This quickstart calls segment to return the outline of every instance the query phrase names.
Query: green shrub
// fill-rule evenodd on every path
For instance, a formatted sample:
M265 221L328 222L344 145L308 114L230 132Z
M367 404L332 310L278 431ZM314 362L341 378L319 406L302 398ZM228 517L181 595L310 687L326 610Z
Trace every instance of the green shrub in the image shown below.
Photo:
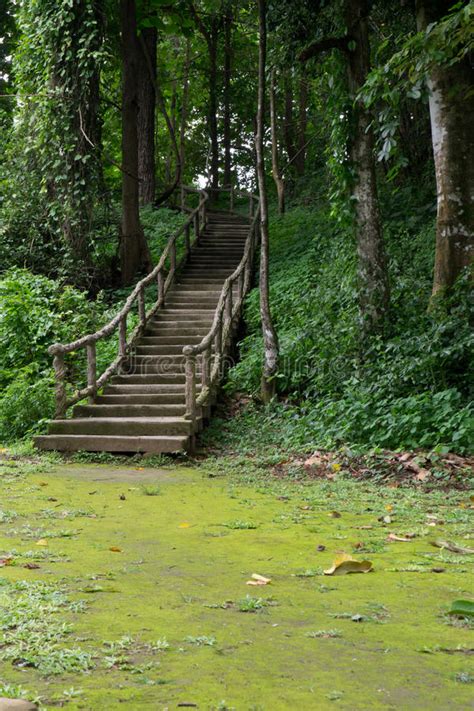
M439 303L428 312L434 249L434 228L431 203L417 208L407 191L388 204L385 227L392 295L390 321L384 334L361 343L359 336L356 279L355 246L350 235L334 225L327 211L296 207L283 217L271 216L271 306L280 341L281 358L277 389L289 404L259 412L258 433L268 442L273 440L272 427L277 430L288 447L353 445L385 448L447 446L459 451L469 451L474 441L472 399L474 334L471 325L474 319L471 285L462 277L449 300ZM240 345L241 359L230 372L226 388L231 392L258 394L263 353L260 333L258 289L253 289L247 300L245 314L247 333ZM242 441L238 433L244 429L254 446L259 446L251 432L255 424L255 411L250 411L234 423L227 423L228 437Z
M24 367L3 391L0 397L0 437L3 442L17 440L42 429L47 419L51 418L54 412L54 390L53 375L51 371L46 374L42 374L35 365Z
M67 342L96 329L111 316L104 308L102 298L92 303L83 292L41 275L34 274L25 269L11 269L3 274L0 284L0 436L7 441L21 437L43 425L45 420L53 415L54 390L52 360L47 351L48 346L55 342ZM81 351L68 355L67 364L69 376L83 383L85 370L85 351ZM110 351L117 346L109 341L100 349L98 360L99 369L110 361Z

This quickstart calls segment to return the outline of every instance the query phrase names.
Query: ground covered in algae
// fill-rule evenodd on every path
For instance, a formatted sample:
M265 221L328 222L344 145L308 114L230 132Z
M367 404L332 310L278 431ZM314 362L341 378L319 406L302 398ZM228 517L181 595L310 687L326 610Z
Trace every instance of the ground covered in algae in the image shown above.
M348 480L341 471L332 481L278 480L248 458L209 460L193 468L176 464L153 469L125 460L120 465L64 464L49 458L32 463L2 459L0 471L0 695L37 699L44 708L93 709L170 709L180 707L247 710L310 709L472 709L472 631L469 619L447 615L453 600L472 597L472 555L433 547L431 541L453 541L464 550L473 546L468 529L473 505L467 492L423 492ZM374 565L371 573L333 577L322 574L341 550ZM265 586L246 585L254 572L272 580ZM387 540L390 533L408 540Z

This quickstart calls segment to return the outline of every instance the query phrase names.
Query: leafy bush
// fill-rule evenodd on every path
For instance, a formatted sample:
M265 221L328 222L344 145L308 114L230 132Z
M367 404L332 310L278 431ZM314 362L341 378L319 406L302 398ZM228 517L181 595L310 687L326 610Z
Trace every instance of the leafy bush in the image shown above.
M53 385L52 362L47 350L48 346L55 342L67 342L97 328L104 319L104 305L101 298L94 302L88 300L86 294L40 275L33 274L25 269L12 269L4 273L0 281L0 388L0 436L7 441L23 436L53 414ZM70 372L84 374L84 351L70 355L67 362Z

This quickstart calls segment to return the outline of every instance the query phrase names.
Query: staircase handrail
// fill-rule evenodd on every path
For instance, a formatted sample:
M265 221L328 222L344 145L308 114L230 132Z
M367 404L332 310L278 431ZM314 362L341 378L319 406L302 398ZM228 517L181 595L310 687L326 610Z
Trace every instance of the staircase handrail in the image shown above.
M93 402L98 391L108 380L126 358L129 351L137 339L144 331L148 321L165 302L165 296L173 281L176 271L182 264L176 264L177 240L184 233L185 252L182 262L187 260L195 243L198 239L207 222L207 204L209 200L209 193L205 190L185 187L186 192L197 192L200 197L198 206L192 210L184 223L171 235L157 264L148 275L138 282L121 309L108 323L98 330L67 344L55 343L48 348L49 354L53 356L53 364L55 375L56 418L64 417L68 407L87 397ZM87 387L78 390L68 399L66 391L66 377L65 354L84 348L87 348ZM118 328L119 330L119 344L117 357L99 377L97 377L96 354L96 342L111 335ZM157 299L154 305L147 313L145 303L145 288L157 279ZM138 306L139 323L127 339L127 317L136 301ZM166 274L165 263L168 256L170 260L170 267ZM194 241L191 243L191 225L194 231Z

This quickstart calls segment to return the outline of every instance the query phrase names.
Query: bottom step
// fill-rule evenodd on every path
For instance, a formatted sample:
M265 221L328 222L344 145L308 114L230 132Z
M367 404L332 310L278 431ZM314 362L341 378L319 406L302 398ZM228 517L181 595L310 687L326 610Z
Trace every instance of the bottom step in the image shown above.
M77 451L89 451L93 452L104 451L108 452L153 453L172 453L186 450L190 438L186 436L128 436L74 435L56 435L39 436L35 438L35 445L40 449L70 452Z

